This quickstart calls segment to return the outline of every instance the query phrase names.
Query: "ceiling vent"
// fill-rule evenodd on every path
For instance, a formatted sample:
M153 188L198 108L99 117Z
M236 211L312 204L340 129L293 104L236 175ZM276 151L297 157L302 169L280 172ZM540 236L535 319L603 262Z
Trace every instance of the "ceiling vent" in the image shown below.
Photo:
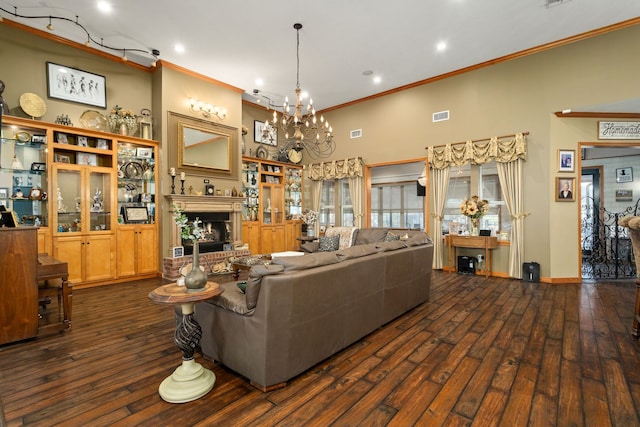
M560 5L561 4L568 2L570 0L545 0L545 3L547 8Z
M355 130L351 130L350 133L350 137L351 139L358 138L362 137L362 129L357 129Z
M444 111L433 113L432 120L433 122L437 122L449 120L449 110L445 110L447 111Z

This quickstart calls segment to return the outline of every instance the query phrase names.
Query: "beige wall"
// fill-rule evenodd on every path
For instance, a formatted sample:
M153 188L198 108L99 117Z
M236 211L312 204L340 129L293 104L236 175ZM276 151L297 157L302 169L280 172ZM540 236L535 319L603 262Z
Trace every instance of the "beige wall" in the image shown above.
M640 67L640 57L629 52L629 47L637 45L640 40L640 25L544 52L488 67L326 113L335 131L337 146L334 159L361 155L367 164L425 156L425 146L444 144L528 131L528 158L524 170L525 194L525 211L531 214L525 221L525 261L538 261L541 265L541 277L572 280L579 277L579 203L555 203L555 181L558 149L577 149L579 141L597 141L596 120L557 118L553 113L567 108L593 105L640 97L640 87L637 83L637 71ZM450 110L451 119L447 122L431 123L431 114L442 110ZM498 271L506 271L506 256L500 253L493 267ZM363 138L349 139L349 130L362 129Z

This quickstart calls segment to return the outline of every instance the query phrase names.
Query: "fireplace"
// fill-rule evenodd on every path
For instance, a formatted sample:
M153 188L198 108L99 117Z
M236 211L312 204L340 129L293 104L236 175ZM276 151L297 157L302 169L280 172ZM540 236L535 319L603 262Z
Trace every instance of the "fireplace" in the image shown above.
M204 231L204 235L199 241L199 253L205 253L225 250L225 244L228 250L232 249L233 238L229 213L223 212L186 212L185 214L190 222L198 218L201 222L201 227ZM182 239L182 243L185 255L189 255L193 254L193 241Z
M193 247L191 241L182 241L179 231L174 219L172 206L176 206L191 220L197 217L203 221L202 225L205 231L205 238L199 242L200 264L209 272L213 265L230 257L248 256L252 253L246 249L241 249L242 205L243 197L225 197L170 194L165 196L170 208L167 224L168 239L166 248L171 255L171 247L184 246L184 256L179 257L167 256L163 257L163 277L170 280L174 280L180 277L179 269L192 261Z

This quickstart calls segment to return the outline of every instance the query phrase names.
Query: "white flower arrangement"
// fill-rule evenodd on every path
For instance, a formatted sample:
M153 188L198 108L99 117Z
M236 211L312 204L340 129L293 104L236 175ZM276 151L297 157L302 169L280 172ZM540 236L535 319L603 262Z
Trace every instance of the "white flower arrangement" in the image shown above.
M482 217L489 209L489 200L480 199L477 195L470 199L464 200L460 206L460 211L463 215L468 217L472 219L478 219Z
M174 218L176 225L181 229L181 235L182 239L195 241L201 239L203 236L204 232L200 225L203 222L197 218L190 222L187 217L183 212L177 205L173 204Z
M124 109L117 105L111 110L107 119L110 127L111 131L115 133L119 130L120 126L124 123L128 130L129 134L132 134L135 130L137 126L138 118L133 112L132 110Z
M317 212L309 209L305 209L302 213L300 218L305 224L309 225L313 225L316 221L318 219L318 215Z

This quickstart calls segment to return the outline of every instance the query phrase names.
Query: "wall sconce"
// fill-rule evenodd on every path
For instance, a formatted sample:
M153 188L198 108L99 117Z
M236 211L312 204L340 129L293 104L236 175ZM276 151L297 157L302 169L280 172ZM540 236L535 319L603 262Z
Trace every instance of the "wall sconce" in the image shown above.
M226 118L227 111L225 108L221 108L212 104L207 103L191 98L189 101L191 111L195 113L201 112L205 118L209 118L215 116L222 120Z

